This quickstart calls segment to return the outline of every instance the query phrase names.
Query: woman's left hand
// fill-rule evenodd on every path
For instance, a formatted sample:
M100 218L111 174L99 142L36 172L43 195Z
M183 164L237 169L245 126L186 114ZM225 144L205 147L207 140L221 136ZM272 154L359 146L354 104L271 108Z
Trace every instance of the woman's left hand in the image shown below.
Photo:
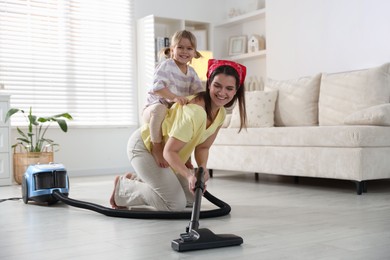
M194 194L195 192L197 179L195 174L193 170L189 170L190 174L187 174L187 177L189 185L189 190ZM207 187L207 182L209 179L209 174L207 170L205 170L204 173L203 194L206 191Z

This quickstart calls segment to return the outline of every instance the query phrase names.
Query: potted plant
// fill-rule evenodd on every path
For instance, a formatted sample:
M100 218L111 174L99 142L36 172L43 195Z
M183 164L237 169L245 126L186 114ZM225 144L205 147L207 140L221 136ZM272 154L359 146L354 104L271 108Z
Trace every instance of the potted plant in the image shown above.
M27 168L30 164L45 163L53 162L54 158L54 147L59 146L51 139L46 138L46 134L49 127L52 122L56 122L63 132L67 132L68 128L66 120L73 120L72 116L68 113L64 113L46 117L39 117L32 114L32 109L31 106L28 113L21 109L15 108L9 109L5 117L5 123L15 114L19 112L23 114L28 123L27 131L23 131L21 128L17 127L17 131L20 136L16 139L17 143L13 144L12 147L14 149L13 162L14 178L17 183L21 184L23 175Z

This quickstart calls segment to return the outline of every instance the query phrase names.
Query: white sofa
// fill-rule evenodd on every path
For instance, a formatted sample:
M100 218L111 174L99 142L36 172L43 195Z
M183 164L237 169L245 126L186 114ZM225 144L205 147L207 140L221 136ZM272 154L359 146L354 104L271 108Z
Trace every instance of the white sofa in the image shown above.
M357 195L366 192L367 180L390 178L390 62L379 67L362 70L329 74L324 73L309 77L280 81L268 79L262 91L247 91L246 96L249 128L238 133L238 111L235 107L222 128L210 151L208 165L210 170L225 170L283 175L327 178L356 181Z

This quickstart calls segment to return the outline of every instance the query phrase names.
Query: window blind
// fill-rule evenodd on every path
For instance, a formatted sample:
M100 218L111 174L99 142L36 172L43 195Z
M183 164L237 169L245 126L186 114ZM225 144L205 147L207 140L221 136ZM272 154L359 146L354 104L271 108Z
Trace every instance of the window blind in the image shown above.
M7 93L11 94L11 107L28 110L31 105L34 115L49 116L66 112L70 113L74 119L69 125L92 126L118 126L138 124L134 65L135 61L133 0L115 0L107 1L85 0L0 0L0 81ZM21 115L12 119L12 125L23 125L26 121Z

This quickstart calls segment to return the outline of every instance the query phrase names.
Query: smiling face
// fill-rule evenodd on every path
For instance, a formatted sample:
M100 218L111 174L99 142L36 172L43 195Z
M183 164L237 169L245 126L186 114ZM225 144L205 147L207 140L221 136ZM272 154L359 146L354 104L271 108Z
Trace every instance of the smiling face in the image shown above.
M227 75L223 73L220 73L215 76L209 87L210 92L210 96L212 103L212 107L214 108L218 108L224 106L230 102L234 97L236 93L236 78L233 76Z
M181 64L179 65L184 65L191 61L195 56L196 52L195 48L194 48L189 39L185 38L182 38L172 49L172 57L175 61L175 62Z

